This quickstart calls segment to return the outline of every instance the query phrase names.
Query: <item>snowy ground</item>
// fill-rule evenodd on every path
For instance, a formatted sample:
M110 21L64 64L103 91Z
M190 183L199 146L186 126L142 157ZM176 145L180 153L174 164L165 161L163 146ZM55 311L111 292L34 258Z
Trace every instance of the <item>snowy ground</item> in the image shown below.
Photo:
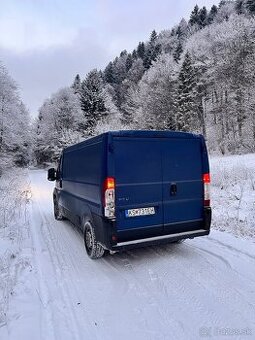
M237 236L255 239L255 154L221 157L215 157L211 159L212 195L213 219L213 228L223 231L227 231L232 233Z
M8 198L17 197L16 203L9 199L1 200L1 214L5 206L5 228L1 224L0 231L0 340L41 339L180 339L196 339L210 337L216 339L255 339L255 242L253 228L254 218L247 215L253 214L254 191L242 176L244 186L241 199L234 199L231 195L238 195L239 182L229 181L226 187L225 177L239 164L251 169L255 163L255 155L250 156L219 159L213 159L212 164L213 181L214 226L221 230L213 230L209 236L186 241L179 245L149 247L111 256L95 261L91 260L86 256L81 234L68 222L55 221L53 217L51 196L53 185L46 181L46 173L42 170L29 170L29 177L31 184L27 182L25 174L17 173L15 186L19 192L18 196L9 190ZM2 195L10 185L10 178L4 178L1 182ZM238 233L237 220L243 219L242 233ZM223 170L217 173L217 168Z

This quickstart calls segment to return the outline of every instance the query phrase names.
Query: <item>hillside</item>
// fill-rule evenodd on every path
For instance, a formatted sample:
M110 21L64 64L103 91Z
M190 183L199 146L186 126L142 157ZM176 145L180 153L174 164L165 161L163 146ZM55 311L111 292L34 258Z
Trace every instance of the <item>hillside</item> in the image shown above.
M140 42L132 52L123 51L102 70L91 70L84 79L77 75L72 86L61 89L44 102L40 109L35 129L36 134L35 157L39 164L56 160L62 147L109 129L167 129L202 133L206 138L210 152L216 154L248 153L255 151L255 80L254 75L255 59L254 34L255 22L254 18L255 8L253 1L245 0L239 1L221 1L218 6L214 5L210 10L196 6L190 15L189 20L182 19L177 26L158 33L153 29L148 42Z

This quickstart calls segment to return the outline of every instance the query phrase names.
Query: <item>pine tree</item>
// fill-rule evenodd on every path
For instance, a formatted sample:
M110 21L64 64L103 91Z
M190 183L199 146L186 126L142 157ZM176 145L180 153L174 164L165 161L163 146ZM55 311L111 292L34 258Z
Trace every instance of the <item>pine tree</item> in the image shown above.
M132 66L133 60L132 55L130 53L127 55L126 64L126 71L128 72Z
M176 63L178 63L180 61L181 55L183 51L183 49L182 45L180 41L178 41L178 44L174 52L173 53L173 57Z
M252 14L255 14L255 1L253 0L246 0L245 3L245 7L248 11L249 12Z
M74 91L75 94L78 94L80 92L81 84L81 80L79 74L77 74L72 85L71 86L71 87Z
M94 129L98 121L100 121L104 116L106 111L102 91L103 84L102 82L102 78L99 72L95 69L88 73L86 77L83 81L81 85L80 98L81 104L81 108L83 112L84 122L81 127L84 135L93 135Z
M184 41L186 39L188 32L188 25L185 19L182 18L177 28L176 33L177 36L180 41Z
M145 52L145 46L144 42L139 42L137 49L137 55L139 59L140 57L143 61L144 58Z
M197 93L195 75L195 71L192 64L192 60L188 51L185 55L183 63L179 74L178 81L179 85L178 88L178 109L176 125L176 129L183 131L191 131L194 129L196 116L195 118L196 106L195 100Z
M110 84L113 84L115 82L114 75L114 67L112 62L109 62L109 63L106 67L103 73L103 77L104 81Z
M132 57L134 61L135 60L138 58L137 51L134 49L132 53Z
M207 10L205 6L201 8L198 13L198 24L199 28L203 28L204 27L207 25Z
M158 36L155 30L154 29L151 33L149 42L146 49L144 59L144 65L145 69L149 69L150 65L151 67L152 62L156 60L158 56L161 52L161 45L158 43L157 42Z
M157 33L154 29L151 33L150 38L150 44L154 45L158 37Z
M18 133L18 136L16 136L15 145L14 143L13 150L14 151L13 158L14 164L20 167L23 167L28 165L30 161L31 157L31 147L32 143L30 123L30 119L28 110L25 106L23 102L20 102L18 108L19 106L19 114L17 118L18 122L18 132L16 129L16 133Z
M114 76L115 84L120 85L125 78L126 78L127 70L127 66L126 64L128 56L127 53L121 53L119 57L114 60L113 74Z
M139 58L133 62L132 66L128 72L127 75L126 79L124 80L122 84L121 91L125 94L123 100L121 104L121 110L122 116L121 120L125 127L126 126L131 126L134 117L133 116L133 112L131 113L132 109L130 109L130 105L133 106L133 101L130 95L134 93L138 83L141 79L143 75L145 70L144 68L142 59Z
M196 5L191 13L189 23L192 26L198 24L199 20L199 9L198 5Z
M133 62L132 66L128 72L126 80L127 81L131 82L133 84L137 84L141 79L143 75L145 70L143 65L143 61L139 58Z
M120 57L122 57L127 56L127 52L128 51L124 50L122 52L121 50Z
M214 20L214 19L217 14L218 10L217 6L213 5L211 8L211 9L208 15L207 20L208 24L211 24Z
M219 4L219 8L221 8L226 5L229 0L221 0Z
M144 56L143 64L146 70L150 68L152 61L152 51L150 47L151 46L149 46L146 51L145 58Z

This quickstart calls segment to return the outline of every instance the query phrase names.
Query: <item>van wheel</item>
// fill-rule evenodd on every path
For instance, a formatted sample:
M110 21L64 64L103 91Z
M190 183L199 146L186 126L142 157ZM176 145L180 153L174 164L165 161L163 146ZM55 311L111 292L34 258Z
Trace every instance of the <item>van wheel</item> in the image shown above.
M86 222L85 227L84 236L84 240L86 251L88 255L91 259L96 259L100 258L104 255L105 251L103 247L97 242L94 229L90 222Z
M54 210L54 216L56 220L64 220L65 218L62 212L60 207L59 206L58 202L56 198L53 198Z

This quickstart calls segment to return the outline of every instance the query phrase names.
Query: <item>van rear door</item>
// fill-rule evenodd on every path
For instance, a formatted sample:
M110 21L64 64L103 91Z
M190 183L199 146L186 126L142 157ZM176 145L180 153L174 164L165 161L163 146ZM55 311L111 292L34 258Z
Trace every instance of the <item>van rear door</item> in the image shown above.
M167 233L181 232L196 229L198 228L198 224L203 218L203 194L202 171L202 153L201 138L177 138L167 138L162 141L162 161L163 183L163 209L164 213L163 217L164 225L164 232Z
M116 187L116 218L117 230L122 240L156 235L163 231L162 183L161 148L159 139L153 138L138 138L118 137L116 136L113 143L114 147L114 156Z

